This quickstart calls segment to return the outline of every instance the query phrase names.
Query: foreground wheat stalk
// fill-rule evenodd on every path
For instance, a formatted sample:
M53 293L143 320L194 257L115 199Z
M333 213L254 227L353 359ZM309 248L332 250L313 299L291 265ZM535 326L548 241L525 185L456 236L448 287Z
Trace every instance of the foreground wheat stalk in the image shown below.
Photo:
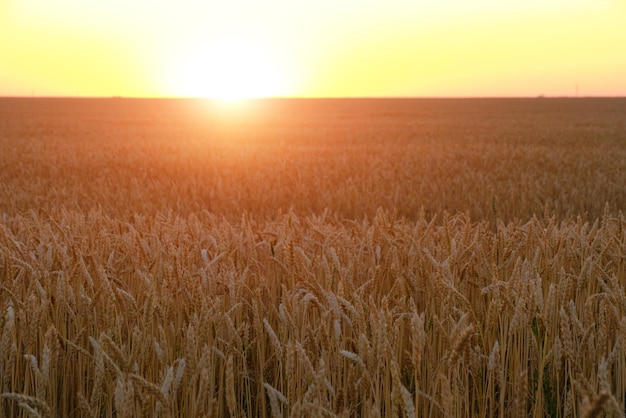
M345 223L333 218L300 218L291 212L272 222L250 218L235 223L213 216L170 218L167 222L139 221L131 225L108 217L67 212L58 220L35 214L6 218L0 226L2 278L1 309L4 314L1 328L2 410L5 415L71 415L78 411L91 416L184 415L234 415L333 414L431 416L484 416L513 415L596 416L601 411L621 415L626 378L621 360L626 329L625 269L626 219L609 215L593 224L577 220L500 224L495 233L488 223L474 223L461 214L436 221L404 221L382 211L369 221ZM55 224L66 225L60 235Z

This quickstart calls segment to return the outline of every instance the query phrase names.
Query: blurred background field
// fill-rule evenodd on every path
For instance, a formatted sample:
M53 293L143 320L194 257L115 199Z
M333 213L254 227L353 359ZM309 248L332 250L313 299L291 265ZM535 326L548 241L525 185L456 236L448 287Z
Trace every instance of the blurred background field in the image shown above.
M0 99L0 213L12 214L40 208L53 213L61 208L86 212L95 208L117 217L172 211L184 215L204 210L236 219L243 213L270 217L291 209L299 214L320 213L326 209L348 219L370 217L380 208L396 211L403 218L416 219L422 209L427 218L443 213L467 212L472 219L526 220L542 215L599 217L607 204L611 212L626 209L626 99L412 99L254 100L243 103L225 103L198 100L100 99Z

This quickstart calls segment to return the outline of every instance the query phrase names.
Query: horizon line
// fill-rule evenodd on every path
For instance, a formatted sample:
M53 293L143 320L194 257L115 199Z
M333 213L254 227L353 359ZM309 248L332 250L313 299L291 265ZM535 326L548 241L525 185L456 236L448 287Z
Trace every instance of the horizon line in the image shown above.
M453 99L457 100L464 99L590 99L595 98L600 99L604 98L609 99L626 98L626 95L593 95L575 96L567 95L557 96L542 95L526 96L518 95L506 96L492 96L488 95L482 96L273 96L243 97L232 100L233 101L264 100L342 100L351 99L374 100L378 99L385 100L417 100L422 99L426 100L433 99ZM232 101L216 97L190 96L149 96L99 95L90 96L68 95L0 95L0 99L124 99L157 100L161 99L170 100L199 100Z

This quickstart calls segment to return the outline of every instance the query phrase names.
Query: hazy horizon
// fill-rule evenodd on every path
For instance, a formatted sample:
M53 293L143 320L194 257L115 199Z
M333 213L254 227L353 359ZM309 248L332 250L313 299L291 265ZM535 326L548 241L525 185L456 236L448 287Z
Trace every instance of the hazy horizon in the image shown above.
M0 99L116 99L161 100L201 100L233 102L238 101L286 100L449 100L483 100L492 99L496 100L500 99L504 100L511 99L622 99L626 98L626 94L613 96L605 95L597 95L577 96L573 95L553 96L544 95L526 96L276 96L244 97L231 100L214 97L186 96L134 96L112 95L93 96L71 95L35 95L0 95Z

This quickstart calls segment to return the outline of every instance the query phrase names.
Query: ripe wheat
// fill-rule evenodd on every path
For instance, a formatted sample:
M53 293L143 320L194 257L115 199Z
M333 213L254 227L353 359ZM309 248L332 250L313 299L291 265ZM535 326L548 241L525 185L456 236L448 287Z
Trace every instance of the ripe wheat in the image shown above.
M206 120L182 107L188 102L117 102L120 110L101 100L77 107L71 102L36 102L33 108L14 100L0 131L0 311L0 416L433 416L523 416L586 417L623 414L626 392L626 216L626 149L623 101L472 102L361 102L356 110L338 103L273 105L274 109L241 122Z

